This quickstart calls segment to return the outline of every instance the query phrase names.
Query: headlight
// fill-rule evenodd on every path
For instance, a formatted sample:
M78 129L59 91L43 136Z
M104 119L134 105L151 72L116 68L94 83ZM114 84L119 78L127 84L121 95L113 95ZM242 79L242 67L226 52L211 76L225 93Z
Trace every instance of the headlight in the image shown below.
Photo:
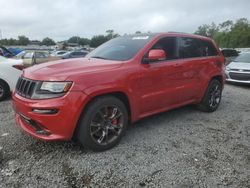
M40 88L41 91L47 91L53 93L58 93L67 92L70 88L72 84L71 82L43 82Z
M36 89L32 97L34 99L46 99L60 97L64 95L68 92L72 85L72 82L41 82L37 88Z
M231 69L228 67L226 67L226 71L230 71Z

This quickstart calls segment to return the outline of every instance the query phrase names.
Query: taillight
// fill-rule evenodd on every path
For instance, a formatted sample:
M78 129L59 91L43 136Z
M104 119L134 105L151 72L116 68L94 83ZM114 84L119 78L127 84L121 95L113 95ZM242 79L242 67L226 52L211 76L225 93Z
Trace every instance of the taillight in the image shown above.
M24 68L24 66L22 65L13 65L13 67L19 70L23 70Z

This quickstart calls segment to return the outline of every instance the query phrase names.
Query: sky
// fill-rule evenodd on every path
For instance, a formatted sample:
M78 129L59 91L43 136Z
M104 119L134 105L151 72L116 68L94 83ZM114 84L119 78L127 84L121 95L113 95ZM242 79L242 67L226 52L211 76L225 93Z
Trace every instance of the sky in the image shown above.
M121 35L128 33L135 33L136 31L147 32L163 32L172 31L192 33L202 24L209 24L213 22L217 24L229 20L236 20L243 17L250 19L250 15L249 11L250 5L250 0L158 0L7 0L0 0L0 29L2 32L2 38L16 38L20 35L24 35L33 40L36 39L40 40L46 37L50 37L57 41L66 40L72 36L77 36L89 38L95 35L104 34L106 30L112 29Z

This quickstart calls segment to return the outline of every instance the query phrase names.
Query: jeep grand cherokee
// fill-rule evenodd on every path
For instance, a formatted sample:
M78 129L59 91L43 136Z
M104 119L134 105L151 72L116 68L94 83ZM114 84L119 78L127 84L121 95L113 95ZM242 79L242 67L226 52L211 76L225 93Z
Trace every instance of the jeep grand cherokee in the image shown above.
M209 38L195 35L176 33L162 33L158 34L128 35L110 40L94 50L84 58L63 60L38 65L25 69L17 84L13 97L13 104L15 111L15 118L18 125L26 132L37 138L45 140L68 140L72 138L77 138L83 146L96 151L106 150L116 145L120 140L128 124L150 115L165 111L189 104L196 104L202 111L213 112L218 108L225 79L224 72L224 58L215 43Z

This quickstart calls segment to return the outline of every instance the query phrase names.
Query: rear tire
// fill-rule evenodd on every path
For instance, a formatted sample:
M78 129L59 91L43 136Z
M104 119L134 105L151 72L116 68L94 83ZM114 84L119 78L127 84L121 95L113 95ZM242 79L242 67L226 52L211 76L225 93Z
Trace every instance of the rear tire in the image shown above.
M197 105L198 109L205 112L212 112L216 111L219 105L221 100L222 90L222 86L221 82L216 79L213 79L209 84L205 94L200 104Z
M113 147L119 143L124 133L128 123L128 113L126 107L123 102L115 97L111 96L102 96L104 97L99 97L93 100L86 108L84 112L80 118L80 120L78 124L78 128L76 133L78 141L86 148L95 151L103 151L109 149Z
M10 94L10 89L7 83L1 80L0 81L0 101L2 101L7 98Z

